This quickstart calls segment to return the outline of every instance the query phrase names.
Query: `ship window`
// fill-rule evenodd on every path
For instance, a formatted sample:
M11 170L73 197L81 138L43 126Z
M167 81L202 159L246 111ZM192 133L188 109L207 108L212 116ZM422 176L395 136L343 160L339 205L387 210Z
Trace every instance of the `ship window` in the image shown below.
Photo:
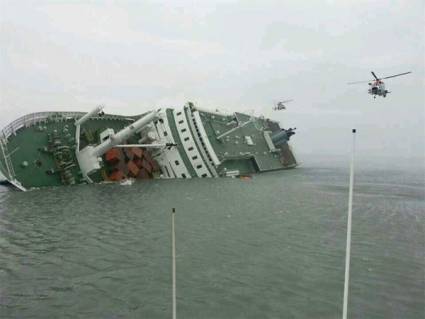
M186 176L184 173L182 174L181 175L182 178L186 178Z
M184 141L189 141L189 139L191 138L188 137L184 138Z
M189 147L188 150L188 151L192 151L194 148L193 147Z
M195 160L199 157L195 155L195 156L192 157L193 160Z
M178 112L177 115L178 116L182 114L181 112Z
M207 174L205 173L200 176L204 178L207 177Z
M177 123L181 124L184 123L184 120L181 120Z
M183 133L187 131L185 127L184 129L181 129L182 134Z
M167 136L169 134L165 131L163 132L164 136Z
M177 160L175 160L175 164L178 165L179 165L179 161Z
M197 165L197 169L198 169L202 168L202 164L198 164L200 165Z
M161 117L159 120L160 123L164 123L164 121Z

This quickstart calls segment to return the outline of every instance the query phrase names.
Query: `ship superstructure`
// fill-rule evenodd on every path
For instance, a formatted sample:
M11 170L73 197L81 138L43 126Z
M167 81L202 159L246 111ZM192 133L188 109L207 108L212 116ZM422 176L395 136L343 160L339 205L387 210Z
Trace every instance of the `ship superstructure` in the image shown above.
M236 176L296 167L297 162L288 142L294 130L280 128L279 123L262 117L255 117L241 113L226 114L202 109L189 102L184 107L155 110L138 116L127 116L104 114L100 106L88 113L74 112L45 112L29 114L9 124L0 134L0 170L11 184L21 190L41 187L124 180L130 178L144 179L157 178L182 178Z

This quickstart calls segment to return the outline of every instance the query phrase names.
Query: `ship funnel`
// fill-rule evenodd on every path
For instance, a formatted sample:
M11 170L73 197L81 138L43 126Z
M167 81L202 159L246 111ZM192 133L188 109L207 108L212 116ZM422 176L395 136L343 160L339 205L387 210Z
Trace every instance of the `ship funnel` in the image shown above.
M290 128L288 129L282 129L278 132L272 135L271 138L275 146L278 146L283 144L289 141L290 137L295 134L295 132L296 128Z

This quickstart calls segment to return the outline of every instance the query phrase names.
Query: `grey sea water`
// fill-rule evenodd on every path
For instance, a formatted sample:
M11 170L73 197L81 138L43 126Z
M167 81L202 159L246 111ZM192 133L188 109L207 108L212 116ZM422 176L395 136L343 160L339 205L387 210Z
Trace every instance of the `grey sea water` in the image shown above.
M348 169L316 166L254 176L252 180L228 179L205 179L140 182L128 187L114 184L41 189L25 193L0 188L0 318L171 318L171 208L176 207L177 273L177 312L179 318L340 318L342 310L348 186ZM423 171L402 171L359 169L356 175L353 219L351 280L349 306L349 318L424 318L424 214L425 208Z

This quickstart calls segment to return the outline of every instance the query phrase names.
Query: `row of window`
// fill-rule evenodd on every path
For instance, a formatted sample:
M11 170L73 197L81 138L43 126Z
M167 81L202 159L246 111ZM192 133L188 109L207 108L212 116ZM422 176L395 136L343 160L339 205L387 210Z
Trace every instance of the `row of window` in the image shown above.
M189 146L187 150L190 152L194 151L194 147L193 146ZM180 130L182 134L183 133L187 132L187 128L183 128ZM195 168L200 169L204 166L202 164L198 164ZM188 136L184 137L184 141L186 141L186 142L190 140L190 138L191 137ZM197 160L199 156L195 155L193 157L192 155L192 160ZM178 124L183 124L184 122L183 118L182 120L178 121ZM178 112L177 111L176 116L178 116L182 115L182 112ZM205 173L200 176L203 177L203 178L209 176ZM187 178L185 174L181 174L182 179L183 178ZM177 161L174 162L176 163L174 164L179 165L179 162Z
M178 166L180 165L180 162L177 160L175 160L175 165ZM202 164L200 164L195 167L198 169L202 168ZM194 160L195 160L199 157L197 156L196 155L191 158Z
M205 173L200 176L203 178L207 177L207 173L206 175ZM183 172L181 175L182 178L186 178L186 176Z
M192 114L193 122L194 125L198 136L204 149L206 154L207 154L208 159L212 164L212 159L206 147L202 137L199 130L198 126L195 120L194 121L194 117Z

